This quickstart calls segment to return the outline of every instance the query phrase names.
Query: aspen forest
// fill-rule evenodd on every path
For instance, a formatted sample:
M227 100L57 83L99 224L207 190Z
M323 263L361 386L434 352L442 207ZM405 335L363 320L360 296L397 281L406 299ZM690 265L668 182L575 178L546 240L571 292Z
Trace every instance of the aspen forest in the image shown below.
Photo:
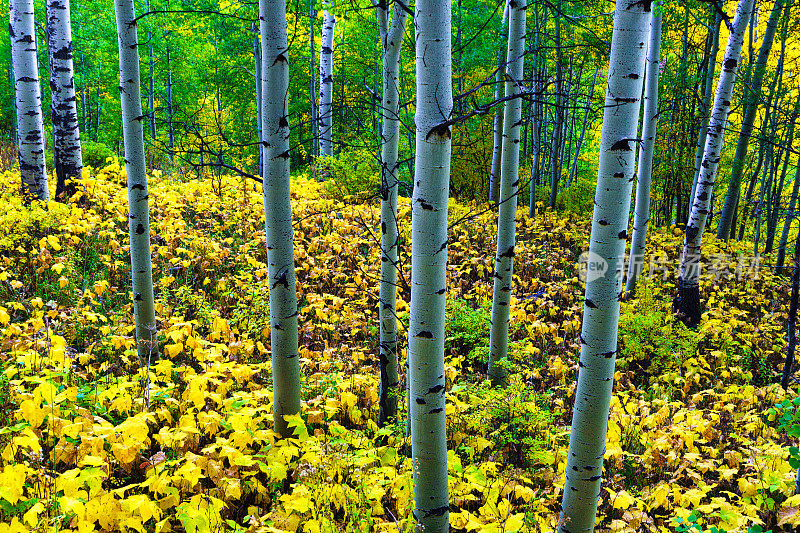
M9 0L0 39L0 532L277 533L611 533L772 533L800 531L800 364L796 355L800 286L800 3L785 0Z

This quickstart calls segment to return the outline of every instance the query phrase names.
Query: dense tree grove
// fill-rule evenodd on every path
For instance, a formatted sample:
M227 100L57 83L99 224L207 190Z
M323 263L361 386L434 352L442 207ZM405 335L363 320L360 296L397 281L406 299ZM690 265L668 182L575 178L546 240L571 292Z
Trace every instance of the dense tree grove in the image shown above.
M800 11L793 0L584 1L566 0L325 0L317 1L11 0L0 48L0 288L0 531L276 532L395 531L420 533L549 531L746 532L790 531L800 527L800 407L795 360L800 273L798 120L800 116Z

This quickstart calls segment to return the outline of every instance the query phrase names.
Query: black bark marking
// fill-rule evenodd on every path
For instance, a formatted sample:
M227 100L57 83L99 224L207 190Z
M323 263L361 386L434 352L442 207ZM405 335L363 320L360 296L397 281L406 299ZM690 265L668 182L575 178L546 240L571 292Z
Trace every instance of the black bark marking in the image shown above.
M433 334L429 331L421 331L415 336L421 338L431 339L433 338Z
M440 392L444 390L444 385L440 384L429 389L428 394L435 394Z
M597 307L597 306L592 300L587 298L585 301L586 308L587 307L592 309L596 309Z
M145 231L143 224L139 223L141 224L138 224L135 231L137 235L142 235Z
M629 139L621 139L613 144L609 149L609 151L632 151L630 146Z
M500 258L506 257L513 258L515 254L514 250L514 246L512 244L506 251L499 255Z
M426 136L426 140L430 139L433 135L440 137L444 139L450 139L452 135L451 131L448 124L444 123L436 126L431 129Z

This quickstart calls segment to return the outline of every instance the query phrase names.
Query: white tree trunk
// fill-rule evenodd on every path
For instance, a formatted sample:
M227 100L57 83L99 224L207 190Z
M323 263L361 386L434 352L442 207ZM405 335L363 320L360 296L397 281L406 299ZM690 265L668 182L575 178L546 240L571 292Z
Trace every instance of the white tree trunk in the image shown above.
M643 266L648 224L650 217L650 195L653 159L658 117L658 94L662 15L662 1L654 2L654 10L652 19L646 67L642 140L639 155L633 229L626 291L629 295L634 296L637 281Z
M46 7L47 19L48 48L50 60L54 157L57 178L56 199L68 199L75 191L75 184L81 177L83 167L74 81L73 54L69 0L47 0Z
M513 266L518 187L519 183L519 154L522 99L518 97L505 102L500 180L497 245L495 261L489 360L487 373L494 384L504 385L506 381L506 371L502 365L507 356L510 306L513 289ZM516 95L523 91L522 83L524 63L526 20L527 5L525 0L508 0L508 35L507 64L504 70L505 97Z
M380 364L381 370L380 383L379 422L381 426L396 416L399 396L399 382L397 342L396 301L399 237L397 213L399 125L399 64L401 47L407 20L406 12L395 2L392 12L391 28L388 22L388 4L376 1L383 53L382 94L381 114L383 123L381 161L381 273L380 296Z
M9 27L13 70L15 78L16 108L19 161L22 185L22 193L25 203L37 199L45 203L49 197L44 154L44 130L41 103L41 93L38 69L37 50L34 23L34 0L10 0Z
M559 528L560 533L593 532L599 495L616 356L622 273L635 162L635 149L645 61L645 46L649 38L650 2L616 2L601 138L597 186L589 249L589 267L586 287L579 367Z
M293 245L293 233L290 197L290 173L288 108L289 70L285 0L260 0L259 5L262 48L262 106L264 146L263 186L268 267L273 381L273 413L275 430L284 437L291 436L292 432L284 417L300 413L300 375L298 345L298 316Z
M155 318L150 245L149 197L145 161L143 133L137 29L133 0L115 0L116 23L118 35L121 111L127 178L129 218L128 216L134 313L139 361L140 365L147 365L157 351L156 324Z
M696 150L693 181L689 198L694 198L697 181L700 171L710 115L710 110L713 87L713 82L715 75L716 58L718 53L719 37L721 22L721 15L717 11L714 18L715 22L710 34L711 44L708 57L708 66L704 82L703 93L703 99L700 110L701 124Z
M415 179L412 202L412 287L408 345L411 401L410 405L416 533L440 533L448 531L449 510L445 400L444 353L447 244L447 222L451 145L451 129L447 124L452 112L451 5L449 0L417 0L415 8L417 89Z
M332 145L332 102L333 82L332 78L333 68L333 54L335 22L335 16L326 10L323 14L323 23L321 36L320 65L320 85L318 111L319 129L319 146L320 156L333 156Z
M739 130L739 135L732 165L728 188L717 229L717 238L727 240L729 237L734 216L738 206L742 176L744 172L744 166L748 151L748 147L758 109L761 96L761 89L775 35L780 17L784 11L784 0L776 0L767 22L763 38L752 76L749 80L749 88L744 97L744 107L742 120ZM757 22L752 25L758 28Z
M489 193L489 202L497 202L499 193L500 183L500 175L502 144L503 133L504 113L504 106L498 104L495 109L493 124L493 148L490 174ZM506 46L500 46L498 50L498 55L497 72L495 78L495 82L494 101L499 100L503 94L503 75L505 60Z
M262 91L262 77L260 28L257 28L254 22L252 29L254 35L253 40L254 62L254 76L255 84L257 132L258 140L258 175L263 178L263 142Z
M677 302L679 311L689 323L699 323L701 314L699 290L701 239L707 220L721 150L730 107L733 88L740 60L740 54L746 28L753 9L754 0L740 0L729 38L716 91L713 109L708 129L702 164L686 230L682 258Z

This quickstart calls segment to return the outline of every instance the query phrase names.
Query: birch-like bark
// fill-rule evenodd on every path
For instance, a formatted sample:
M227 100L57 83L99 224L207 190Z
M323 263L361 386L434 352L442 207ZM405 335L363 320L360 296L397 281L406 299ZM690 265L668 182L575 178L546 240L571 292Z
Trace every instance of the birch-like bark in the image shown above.
M170 161L174 163L175 153L174 126L173 90L171 62L171 53L169 44L167 44L166 50L167 72L167 86L168 130L169 152Z
M578 160L582 146L584 142L587 129L589 116L591 108L591 102L594 92L599 71L599 67L597 67L587 96L582 127L580 136L576 146L575 154L567 184L569 186L576 177Z
M17 121L18 152L23 200L27 203L33 200L47 201L49 196L44 153L44 130L41 103L41 91L38 70L37 48L34 24L34 0L10 0L9 28L15 91L15 106Z
M731 171L731 175L717 230L717 238L727 240L731 232L731 226L740 193L741 183L748 147L759 105L759 98L768 60L776 32L779 19L783 11L783 0L776 0L768 19L764 36L753 73L746 94L745 108Z
M273 414L275 431L285 437L292 436L292 431L284 417L300 413L300 376L298 342L298 316L293 245L293 232L290 199L290 174L288 108L289 70L285 0L260 0L259 5L262 52L262 106L264 145L263 187L268 268L273 382Z
M253 41L254 63L254 72L256 95L256 114L258 142L258 175L263 178L263 166L264 162L263 153L264 148L263 143L263 125L262 88L262 69L261 46L259 35L260 27L259 29L254 22L252 29L254 36Z
M553 209L555 208L561 175L561 159L562 141L565 111L565 102L563 94L564 89L563 84L563 67L562 69L563 57L560 27L561 15L561 0L558 0L557 9L558 13L554 15L555 27L555 46L557 47L556 58L556 89L554 111L554 124L550 159L551 163L551 179L550 188L549 207Z
M650 217L650 201L652 168L658 117L658 94L662 15L663 6L661 0L654 4L646 66L642 139L639 154L634 219L626 291L629 296L634 296L638 279L643 267L648 225Z
M560 533L593 532L599 494L617 347L617 335L621 292L621 274L623 266L631 195L635 166L635 148L651 10L649 2L616 2L610 60L608 72L595 203L589 249L589 274L587 278L581 339L581 352L560 519L558 529Z
M47 0L46 6L48 47L50 61L54 158L57 182L56 189L56 198L60 200L69 199L76 190L76 184L80 180L83 167L74 80L73 53L69 0Z
M500 173L504 116L504 106L498 105L495 108L493 127L493 146L489 190L489 202L496 202L499 194L500 182ZM494 101L500 100L502 93L502 89L504 85L502 75L504 70L506 46L499 46L498 52L497 72L495 78L495 82Z
M712 114L708 129L705 149L696 191L685 235L677 302L678 310L689 324L699 323L701 314L699 289L701 240L707 220L728 117L733 88L740 60L740 54L746 29L753 7L754 0L740 0L730 33L720 76L717 86ZM729 235L729 230L721 235Z
M155 89L154 85L155 81L155 74L154 76L155 65L153 49L153 41L152 32L148 26L147 36L148 44L148 66L149 70L148 91L148 115L149 131L151 140L155 141L157 137L157 134L155 118ZM151 8L149 0L147 1L147 11L150 12Z
M508 355L508 338L511 297L513 293L513 266L517 204L517 193L519 182L519 153L522 98L514 98L505 102L500 180L497 239L497 247L495 260L491 328L490 333L490 350L487 373L494 385L506 385L507 372L503 365ZM507 98L522 92L527 7L526 0L508 0L508 61L504 70L505 94Z
M332 102L333 82L332 78L333 68L333 53L335 26L335 16L326 10L323 14L323 23L321 36L320 63L320 88L319 92L318 117L319 152L321 156L332 156L332 123L333 113Z
M309 97L311 108L311 118L312 144L311 148L312 160L316 160L319 155L318 118L316 83L315 79L317 74L315 65L316 59L315 25L316 15L315 0L309 0ZM316 178L316 168L314 165L313 170Z
M396 302L399 237L397 214L399 125L399 60L407 19L406 12L396 1L392 9L391 27L388 21L388 4L376 1L383 55L382 66L382 91L381 114L382 118L381 157L381 255L380 314L380 374L379 425L382 426L397 416L397 407L400 393L399 388L397 337Z
M689 199L694 198L698 176L700 172L708 125L710 118L710 109L713 86L713 82L716 70L716 60L718 53L720 28L722 19L719 11L714 10L715 14L714 25L710 34L711 43L708 56L708 65L704 82L703 93L703 99L700 112L701 123L696 150L693 181Z
M410 406L415 510L413 514L417 533L446 533L449 527L449 509L445 401L444 352L447 248L447 222L452 130L446 124L452 113L451 4L449 0L417 0L415 7L417 89L415 179L412 202L412 286L408 344L411 401Z
M137 27L133 0L115 0L115 11L118 36L121 112L127 179L129 216L128 220L134 312L139 366L146 366L157 351L156 322L155 318L150 245L149 196L146 171L143 133Z

